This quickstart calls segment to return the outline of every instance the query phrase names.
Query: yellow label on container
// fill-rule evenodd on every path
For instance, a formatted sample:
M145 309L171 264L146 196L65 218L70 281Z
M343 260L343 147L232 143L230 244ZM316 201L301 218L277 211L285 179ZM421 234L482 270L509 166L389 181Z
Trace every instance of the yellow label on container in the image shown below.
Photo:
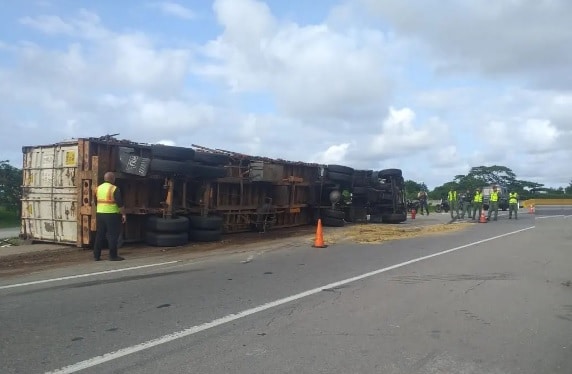
M74 166L76 163L76 155L74 151L67 151L65 155L65 166Z

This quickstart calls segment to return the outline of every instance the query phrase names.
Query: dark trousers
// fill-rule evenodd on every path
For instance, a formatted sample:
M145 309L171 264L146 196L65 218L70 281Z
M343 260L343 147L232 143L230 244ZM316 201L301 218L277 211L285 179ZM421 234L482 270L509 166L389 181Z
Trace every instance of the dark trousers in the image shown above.
M428 204L426 200L420 200L420 214L424 214L423 212L425 208L428 216L429 214Z
M121 215L113 213L96 213L96 225L97 229L94 247L94 258L99 259L101 255L101 250L103 246L105 238L107 237L109 252L109 257L114 258L118 257L118 241L121 229Z

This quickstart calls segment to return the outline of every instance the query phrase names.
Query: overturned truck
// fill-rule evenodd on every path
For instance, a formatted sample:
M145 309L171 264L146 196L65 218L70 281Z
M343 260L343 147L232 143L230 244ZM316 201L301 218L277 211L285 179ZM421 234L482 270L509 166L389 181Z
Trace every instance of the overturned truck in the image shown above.
M82 248L93 245L96 229L94 192L106 171L115 171L116 183L121 189L128 219L118 240L125 242L143 242L158 246L178 246L192 241L205 242L218 241L223 234L250 231L264 232L273 229L314 224L320 218L325 226L343 226L346 222L399 223L407 219L403 177L400 169L388 169L380 171L357 170L341 165L323 165L272 159L219 150L214 150L195 145L191 148L137 143L107 136L100 138L85 138L48 145L23 147L23 167L21 237L37 241L72 244Z

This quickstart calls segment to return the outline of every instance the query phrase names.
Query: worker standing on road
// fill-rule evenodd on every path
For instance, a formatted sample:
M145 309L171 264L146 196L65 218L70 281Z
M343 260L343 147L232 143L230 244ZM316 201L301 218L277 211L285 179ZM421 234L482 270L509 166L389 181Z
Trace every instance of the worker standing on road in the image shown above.
M420 191L418 194L418 199L420 204L419 208L420 210L420 214L423 215L423 209L425 208L428 216L429 214L429 212L427 200L427 195L426 191Z
M489 203L489 208L488 213L487 220L490 220L493 210L494 212L494 221L497 221L498 216L499 200L500 195L497 189L497 185L493 186L493 190L490 194Z
M512 219L512 213L514 210L515 220L519 219L518 218L517 216L518 214L518 194L514 191L509 193L509 219Z
M477 188L474 195L473 200L473 210L472 219L474 220L478 218L476 218L477 208L478 210L478 217L480 217L482 213L483 201L483 196L481 191L480 188Z
M458 203L457 191L453 188L451 188L448 194L448 200L450 208L451 216L452 219L459 218ZM454 214L455 212L456 216Z
M462 205L461 210L462 208L461 219L465 219L465 214L467 215L467 219L471 217L471 211L472 197L469 189L467 189L467 190L462 196L461 203Z
M101 251L105 237L107 236L109 251L109 261L115 261L125 260L123 257L118 256L118 241L121 229L121 224L126 222L126 216L120 190L115 184L115 174L107 171L104 175L104 183L98 186L96 192L96 229L97 229L93 253L95 261L100 261Z

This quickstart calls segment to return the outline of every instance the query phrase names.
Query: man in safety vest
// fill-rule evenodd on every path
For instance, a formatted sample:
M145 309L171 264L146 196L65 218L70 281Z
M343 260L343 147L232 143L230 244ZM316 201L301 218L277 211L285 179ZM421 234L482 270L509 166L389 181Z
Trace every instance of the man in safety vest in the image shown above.
M483 196L480 188L477 188L474 195L473 200L473 212L472 219L474 220L478 218L476 218L477 208L478 210L478 217L480 217L482 213L483 203Z
M512 219L512 213L514 210L515 220L519 218L517 218L518 210L518 194L514 191L509 193L509 219Z
M452 188L451 188L448 194L448 200L452 219L459 218L458 202L457 191ZM453 213L455 212L456 216Z
M500 194L498 190L497 189L497 185L493 186L493 190L490 194L489 201L489 206L487 220L490 220L493 210L494 212L494 221L497 221L498 215L499 202Z
M104 183L98 186L96 192L96 227L97 231L94 246L94 260L99 262L104 241L107 235L109 251L109 261L115 261L125 260L123 257L118 256L118 242L121 229L121 224L126 222L126 216L121 194L119 188L114 185L115 181L115 175L111 172L106 172L104 176Z

